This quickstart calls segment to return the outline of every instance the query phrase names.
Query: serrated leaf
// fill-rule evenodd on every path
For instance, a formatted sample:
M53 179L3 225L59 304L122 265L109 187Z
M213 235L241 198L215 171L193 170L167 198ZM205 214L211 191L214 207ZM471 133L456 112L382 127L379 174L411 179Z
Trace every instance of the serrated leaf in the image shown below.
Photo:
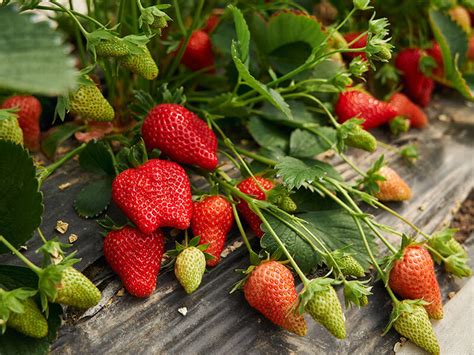
M79 157L79 161L81 168L87 171L94 173L101 174L105 174L111 176L115 176L115 171L113 154L109 146L101 141L92 141L87 144L85 149L80 153Z
M52 29L48 23L34 21L31 14L19 14L13 6L0 7L0 56L0 87L7 90L54 96L59 95L65 95L75 87L77 72L74 67L74 60L68 53L67 47L63 44L58 32Z
M250 34L248 26L243 16L241 11L236 7L231 5L227 7L231 10L234 20L235 26L239 47L240 54L240 58L248 69L249 50L250 40Z
M277 173L282 179L289 189L298 189L302 187L309 188L311 189L311 183L324 177L329 176L337 179L341 179L339 175L331 165L320 161L307 159L303 160L290 157L283 157L275 167Z
M290 139L290 150L289 154L294 157L301 158L309 158L326 151L331 148L331 147L335 142L336 136L336 130L332 128L328 127L321 127L317 129L333 143L333 144L329 144L324 140L320 137L316 135L305 130L298 129L292 132Z
M106 178L88 184L78 193L74 202L74 208L79 216L85 218L91 218L99 216L101 213L105 212L111 201L112 185L112 179Z
M50 158L54 157L56 151L59 145L65 141L73 135L73 134L81 129L81 127L73 123L66 123L54 128L47 138L42 141L41 147L42 151Z
M285 124L289 124L294 122L301 123L308 123L323 124L328 121L325 117L316 115L308 111L304 103L300 101L289 100L287 103L289 104L293 116L292 120L288 120L288 119L282 112L278 110L273 106L266 102L263 105L260 109L261 114L265 119L277 122L281 122Z
M12 244L16 247L21 245L31 238L34 231L40 224L43 210L42 197L36 177L36 170L32 159L26 150L20 146L8 141L0 141L0 235L2 235ZM0 253L4 253L8 251L3 245L0 245Z
M254 116L250 118L250 119L247 127L254 140L261 146L270 149L274 148L278 148L284 150L288 147L288 133L283 129L278 126Z

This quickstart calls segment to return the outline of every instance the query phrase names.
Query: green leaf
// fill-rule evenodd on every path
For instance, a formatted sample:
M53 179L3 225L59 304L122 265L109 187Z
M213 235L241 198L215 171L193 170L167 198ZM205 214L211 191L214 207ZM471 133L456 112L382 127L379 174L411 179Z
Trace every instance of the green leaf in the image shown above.
M41 223L41 217L43 210L42 197L36 177L36 170L32 159L26 150L20 146L8 141L0 141L0 235L2 235L12 244L16 247L21 245L31 238L34 231ZM0 247L0 253L4 253L8 251L2 244Z
M21 267L9 265L0 265L0 286L1 286L7 289L13 289L23 287L33 288L37 288L38 282L38 276L30 269L26 267Z
M250 34L249 29L241 11L236 7L232 5L227 6L231 11L233 15L237 36L239 47L240 54L240 58L248 69L249 52L250 38Z
M313 192L301 189L290 195L298 207L297 211L300 212L318 211L325 210L331 210L339 208L339 205L330 198L325 196L321 196L320 192Z
M248 125L248 129L253 138L260 146L271 149L272 148L279 148L285 150L288 146L288 134L283 130L279 127L267 121L260 119L254 116L250 118Z
M112 184L112 179L106 178L88 184L78 193L74 202L74 208L79 216L85 218L92 218L98 216L105 211L111 202Z
M311 183L322 178L322 177L329 176L337 179L341 179L339 175L331 165L317 160L302 160L291 157L283 157L275 167L277 173L290 190L302 187L309 189L313 189Z
M54 96L59 95L65 95L75 87L77 72L74 67L74 59L68 55L69 50L62 42L59 33L50 27L48 23L34 21L31 14L19 14L12 5L5 7L0 7L0 48L4 49L0 53L0 88L7 90Z
M50 135L45 139L43 141L41 145L42 150L49 158L53 158L58 147L62 143L72 136L73 134L81 129L81 127L73 123L65 123L60 126L56 127Z
M292 115L292 120L290 120L280 111L266 101L260 109L261 114L265 119L290 125L290 123L309 123L324 124L328 119L322 116L316 115L308 111L304 103L300 101L289 100L287 103L289 104Z
M279 110L285 114L288 119L292 119L293 118L288 104L284 100L282 96L276 91L272 89L270 89L265 85L253 77L250 73L248 69L243 63L240 59L237 53L236 43L234 41L231 48L232 56L235 65L239 73L241 78L245 83L256 91L261 95Z
M99 174L105 174L111 176L115 176L115 172L114 161L113 153L108 145L101 141L92 141L87 144L86 148L82 151L79 157L79 162L81 167L86 171Z
M298 129L293 131L290 138L290 155L294 157L303 158L308 158L313 157L321 153L326 151L331 148L332 144L330 145L324 140L320 137L316 135L305 130ZM317 129L334 144L336 136L336 130L332 128L328 127L321 127Z

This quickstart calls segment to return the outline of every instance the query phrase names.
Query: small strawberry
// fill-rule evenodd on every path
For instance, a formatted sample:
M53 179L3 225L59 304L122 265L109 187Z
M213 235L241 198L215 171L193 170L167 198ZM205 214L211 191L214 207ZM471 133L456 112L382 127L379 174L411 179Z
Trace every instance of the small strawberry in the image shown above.
M19 124L23 132L23 137L24 145L29 149L33 151L39 150L40 146L40 118L42 111L41 103L33 96L12 96L3 102L2 108L18 108L17 114Z
M255 177L255 179L252 177L247 178L239 183L237 187L240 191L258 200L266 200L266 195L264 191L271 190L274 186L273 182L262 177ZM264 234L260 227L261 223L260 219L250 208L247 202L243 200L240 200L237 206L238 211L244 218L254 233L257 237L261 238Z
M450 16L452 20L458 24L465 32L469 34L471 31L471 20L469 12L464 7L460 6L455 6L448 11Z
M91 79L87 77L84 79L90 83L79 86L79 89L72 95L70 103L70 112L81 116L83 119L97 121L112 121L115 115L113 108L104 97L99 89Z
M112 38L106 39L101 40L95 47L96 54L100 57L121 57L129 54L130 51L127 45L120 38L113 36Z
M134 73L142 77L147 80L154 80L158 76L159 70L154 60L146 46L140 46L141 53L137 54L136 53L132 53L120 58L120 62L122 66Z
M208 18L205 26L203 29L203 31L209 34L212 33L219 23L220 19L220 15L216 13L212 13Z
M343 311L336 292L331 284L334 280L326 278L319 278L311 281L302 291L299 297L298 308L300 312L304 309L316 321L322 325L336 337L339 339L344 339L346 334Z
M291 213L296 211L298 207L297 206L293 199L289 196L282 196L278 204L279 207L284 211Z
M407 97L401 93L395 93L390 97L389 103L396 109L398 116L403 116L409 119L411 126L418 128L422 128L428 125L428 119L427 115L423 112L421 108L415 104Z
M127 226L122 229L110 231L104 239L104 256L111 267L119 276L128 292L134 296L139 297L147 297L151 295L156 288L157 278L161 266L161 262L164 252L165 239L163 233L158 229L154 232L149 234L145 234L134 228Z
M200 285L206 268L206 257L202 251L194 246L189 246L180 252L176 259L174 269L176 277L187 293L190 294L194 292Z
M434 88L434 84L433 80L422 73L420 66L420 62L423 56L427 53L419 48L409 48L401 51L396 57L395 64L396 68L402 72L403 74L405 89L409 97L423 107L427 106L431 99L432 92Z
M343 275L347 276L362 277L366 274L364 269L360 264L353 256L349 255L346 255L339 259L338 260L338 265Z
M437 319L443 319L443 309L440 290L434 270L434 263L428 251L420 245L414 244L409 244L401 250L399 257L394 263L389 275L389 284L392 289L403 298L410 299L421 299L429 303L425 307L430 317Z
M438 43L434 41L432 47L427 49L426 51L428 55L432 57L435 61L436 63L436 67L433 71L433 75L440 78L444 78L444 67L442 54L441 49Z
M349 47L350 49L364 48L367 44L368 35L366 34L360 38ZM356 32L350 32L352 33L347 33L343 35L343 36L345 40L348 44L355 40L356 38L360 36L360 33ZM357 52L351 52L345 53L343 54L352 59L357 57L359 56L364 60L366 60L366 56L365 51L361 50L363 51Z
M356 125L351 133L344 141L346 145L352 147L364 150L370 152L374 152L377 147L377 141L375 137L370 133L364 130L360 125Z
M472 36L469 40L468 48L467 57L469 61L474 61L474 36Z
M19 145L23 145L23 133L21 129L15 112L5 109L0 111L0 140L4 140L11 141Z
M143 233L151 233L161 227L172 227L180 229L187 229L190 224L193 206L189 180L183 168L174 162L155 159L151 159L140 167L128 169L120 173L112 183L112 199Z
M395 330L401 335L407 338L424 350L431 354L436 355L440 354L440 348L435 334L426 311L419 300L415 301L405 300L395 306L391 316Z
M221 196L208 196L198 201L194 202L193 215L191 222L191 227L194 235L200 237L200 244L209 244L205 252L215 257L207 261L207 265L212 267L217 265L220 261L221 255L225 245L226 238L232 227L234 221L232 207L228 200Z
M205 32L201 30L198 30L193 32L190 38L187 46L182 57L181 62L183 64L188 68L193 71L197 71L208 67L211 72L214 71L214 63L215 65L214 55L212 49L212 44L209 35Z
M383 181L375 181L379 187L380 191L374 195L381 201L403 201L411 199L412 195L412 192L410 188L400 176L392 169L386 166L384 166L376 173L386 179Z
M217 153L217 139L213 131L196 114L177 104L161 104L154 107L148 114L144 121L142 128L142 134L148 149L152 149L157 148L170 158L180 163L195 165L207 170L214 170L217 166L218 162Z
M57 290L56 296L52 302L70 306L83 309L86 309L97 305L101 298L101 293L93 283L85 276L83 274L72 267L67 267L63 270L60 283L55 286Z
M335 111L338 116L341 123L356 117L365 119L362 125L363 128L368 130L379 126L386 123L396 116L397 114L394 108L389 104L378 100L369 94L358 90L348 90L340 93L338 100L335 107Z
M281 327L300 336L304 336L307 332L307 327L306 322L303 316L296 314L292 308L298 297L294 283L294 278L290 271L283 265L275 261L264 261L253 269L245 283L243 288L245 297L250 306L256 309L272 322Z

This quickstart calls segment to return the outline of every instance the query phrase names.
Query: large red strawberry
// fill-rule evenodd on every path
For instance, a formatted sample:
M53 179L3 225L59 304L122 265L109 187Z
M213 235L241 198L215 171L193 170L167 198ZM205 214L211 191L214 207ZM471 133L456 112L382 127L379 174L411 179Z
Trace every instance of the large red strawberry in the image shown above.
M307 326L304 317L291 310L292 306L297 300L298 296L295 288L293 275L285 266L275 261L263 262L252 271L243 288L245 297L248 303L275 324L289 331L301 336L305 335L307 331Z
M12 96L3 103L2 108L17 108L20 110L17 112L19 124L23 132L24 143L27 148L34 151L39 150L40 146L40 118L42 111L41 103L34 96Z
M395 67L403 73L404 84L406 92L410 98L423 107L427 106L431 99L432 92L434 88L434 83L432 79L423 74L420 68L420 62L423 56L427 54L421 48L408 48L401 51L397 56L395 62Z
M377 127L386 123L398 115L396 111L390 104L377 99L365 92L357 90L346 90L348 91L341 92L335 107L335 111L341 123L353 118L361 118L365 120L361 127L367 130Z
M156 288L157 276L160 269L162 257L164 252L164 234L158 229L154 232L149 234L145 234L134 228L127 226L122 229L109 232L104 240L104 255L111 268L118 274L122 281L124 286L130 294L139 297L149 297Z
M193 71L197 71L206 68L210 68L210 71L214 71L214 66L215 62L214 55L212 49L212 44L209 36L206 32L201 30L197 30L192 33L185 51L182 57L181 62L188 68Z
M434 264L428 251L420 245L413 244L404 248L403 252L399 260L396 260L390 273L389 280L389 284L392 289L403 298L410 299L422 299L430 304L425 306L428 313L431 318L439 319L443 318L443 309L440 290L434 270Z
M360 48L364 48L367 44L367 41L368 37L366 33L365 35L360 38L352 44L349 48L354 49ZM356 38L360 36L360 33L356 32L351 32L343 35L344 38L348 44L355 40ZM351 52L345 53L343 54L350 58L355 58L359 56L364 60L366 60L366 55L364 51L360 51L362 52Z
M191 220L193 207L189 180L183 168L174 162L155 159L151 159L142 166L125 170L118 175L113 182L112 189L112 198L132 222L144 233L150 233L161 227L172 227L180 229L188 229Z
M215 266L219 263L225 244L226 238L233 224L233 216L232 207L229 201L223 197L219 196L208 196L194 203L194 207L193 216L191 222L191 227L194 235L200 237L200 244L209 244L205 252L215 257L207 261L208 266Z
M142 126L142 134L147 147L151 149L157 148L170 158L180 163L196 165L204 169L211 170L215 169L218 163L217 152L217 139L213 131L196 114L177 104L161 104L154 107L148 114Z
M443 79L444 75L444 67L441 49L439 44L437 42L433 42L433 43L432 47L427 49L426 51L428 55L429 55L435 60L436 64L436 68L433 69L433 75Z
M266 193L262 190L271 190L274 186L273 182L262 177L250 177L238 183L237 187L240 191L246 194L251 196L256 199L261 200L266 200ZM244 218L256 236L260 238L264 234L260 227L262 223L260 219L250 208L247 202L241 199L237 206L238 211Z
M396 109L398 115L408 118L410 122L410 126L418 128L422 128L428 125L428 118L421 108L411 101L408 97L401 93L394 93L388 102Z

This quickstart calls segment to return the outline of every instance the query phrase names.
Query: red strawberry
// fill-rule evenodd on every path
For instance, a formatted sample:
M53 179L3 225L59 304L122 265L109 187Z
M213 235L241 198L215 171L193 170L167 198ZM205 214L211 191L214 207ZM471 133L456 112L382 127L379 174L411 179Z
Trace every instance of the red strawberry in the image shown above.
M474 36L472 36L469 40L468 50L467 54L468 60L473 61L474 61Z
M182 58L181 61L186 67L193 71L197 71L206 68L210 68L210 71L213 72L215 63L214 56L212 49L212 44L209 35L205 32L201 30L198 30L193 32L190 38L187 46Z
M432 47L426 50L427 54L432 57L435 61L437 66L436 67L433 71L433 75L442 78L444 77L444 67L441 49L439 44L437 42L433 42L433 43Z
M155 159L151 159L140 167L128 169L119 174L112 183L112 198L132 222L144 233L150 233L161 227L172 227L185 230L189 227L192 215L192 198L189 180L183 168L174 162Z
M384 166L379 170L377 174L385 178L385 181L377 181L377 185L380 187L380 191L374 195L381 201L403 201L411 199L412 195L412 192L410 188L402 178L392 169L390 167Z
M260 188L263 188L265 190L271 190L274 186L273 182L262 177L255 177L258 183L258 185L252 176L238 183L237 187L240 191L255 198L259 200L266 200L265 192ZM237 206L238 211L244 218L256 236L260 238L264 234L260 227L261 223L260 219L250 208L247 202L241 199Z
M335 111L339 118L339 121L342 123L352 118L361 118L366 120L362 125L363 128L367 130L374 128L386 123L395 117L397 114L396 110L389 104L375 98L368 93L356 90L349 90L340 93L338 100L335 107Z
M268 261L262 263L252 271L243 288L245 297L248 303L275 324L289 331L301 336L305 335L307 331L307 326L304 317L293 312L291 308L297 300L298 296L295 288L293 275L285 266L275 261Z
M407 97L401 93L394 93L388 102L396 109L398 115L408 118L412 127L422 128L428 125L428 118L421 108L415 104Z
M191 222L191 227L194 235L200 237L200 244L208 244L208 248L204 252L214 256L214 259L207 260L207 265L212 267L217 265L220 261L221 255L225 245L226 238L233 224L233 217L232 206L228 200L221 196L208 196L203 199L194 203L194 207L193 216Z
M368 35L366 34L359 39L348 48L352 48L350 49L364 48L367 44ZM350 43L358 37L359 37L360 33L354 32L350 32L352 33L347 33L343 35L344 38L348 44ZM360 51L362 52L354 52L344 53L347 57L352 58L350 59L355 58L359 56L364 60L366 60L366 55L364 51Z
M20 110L17 112L19 124L23 132L24 143L27 148L33 151L39 150L40 146L40 118L42 111L41 103L33 96L12 96L3 103L2 108L17 108Z
M148 114L142 126L142 134L146 144L149 149L157 148L172 159L180 163L196 165L204 169L213 170L217 167L218 162L217 153L217 138L213 132L204 121L200 119L197 115L178 104L161 104L154 107Z
M427 106L431 99L432 92L434 87L434 83L432 79L423 74L420 68L420 59L426 54L422 49L416 48L409 48L401 51L396 58L395 63L396 68L403 73L405 89L409 97L423 107Z
M205 32L209 34L212 33L219 23L220 19L220 16L217 14L211 14L207 20L206 24L203 30Z
M389 284L392 289L403 298L410 299L421 299L431 303L425 306L428 313L431 318L439 319L443 318L443 310L440 289L435 275L433 262L428 251L419 245L412 244L408 246L403 250L403 254L399 260L395 261L389 277Z
M147 297L151 295L156 288L157 276L159 272L164 251L164 245L165 241L162 231L158 229L154 232L149 234L145 234L134 228L127 226L120 230L115 230L108 233L104 240L104 256L111 267L119 276L128 292L133 295L139 297Z

